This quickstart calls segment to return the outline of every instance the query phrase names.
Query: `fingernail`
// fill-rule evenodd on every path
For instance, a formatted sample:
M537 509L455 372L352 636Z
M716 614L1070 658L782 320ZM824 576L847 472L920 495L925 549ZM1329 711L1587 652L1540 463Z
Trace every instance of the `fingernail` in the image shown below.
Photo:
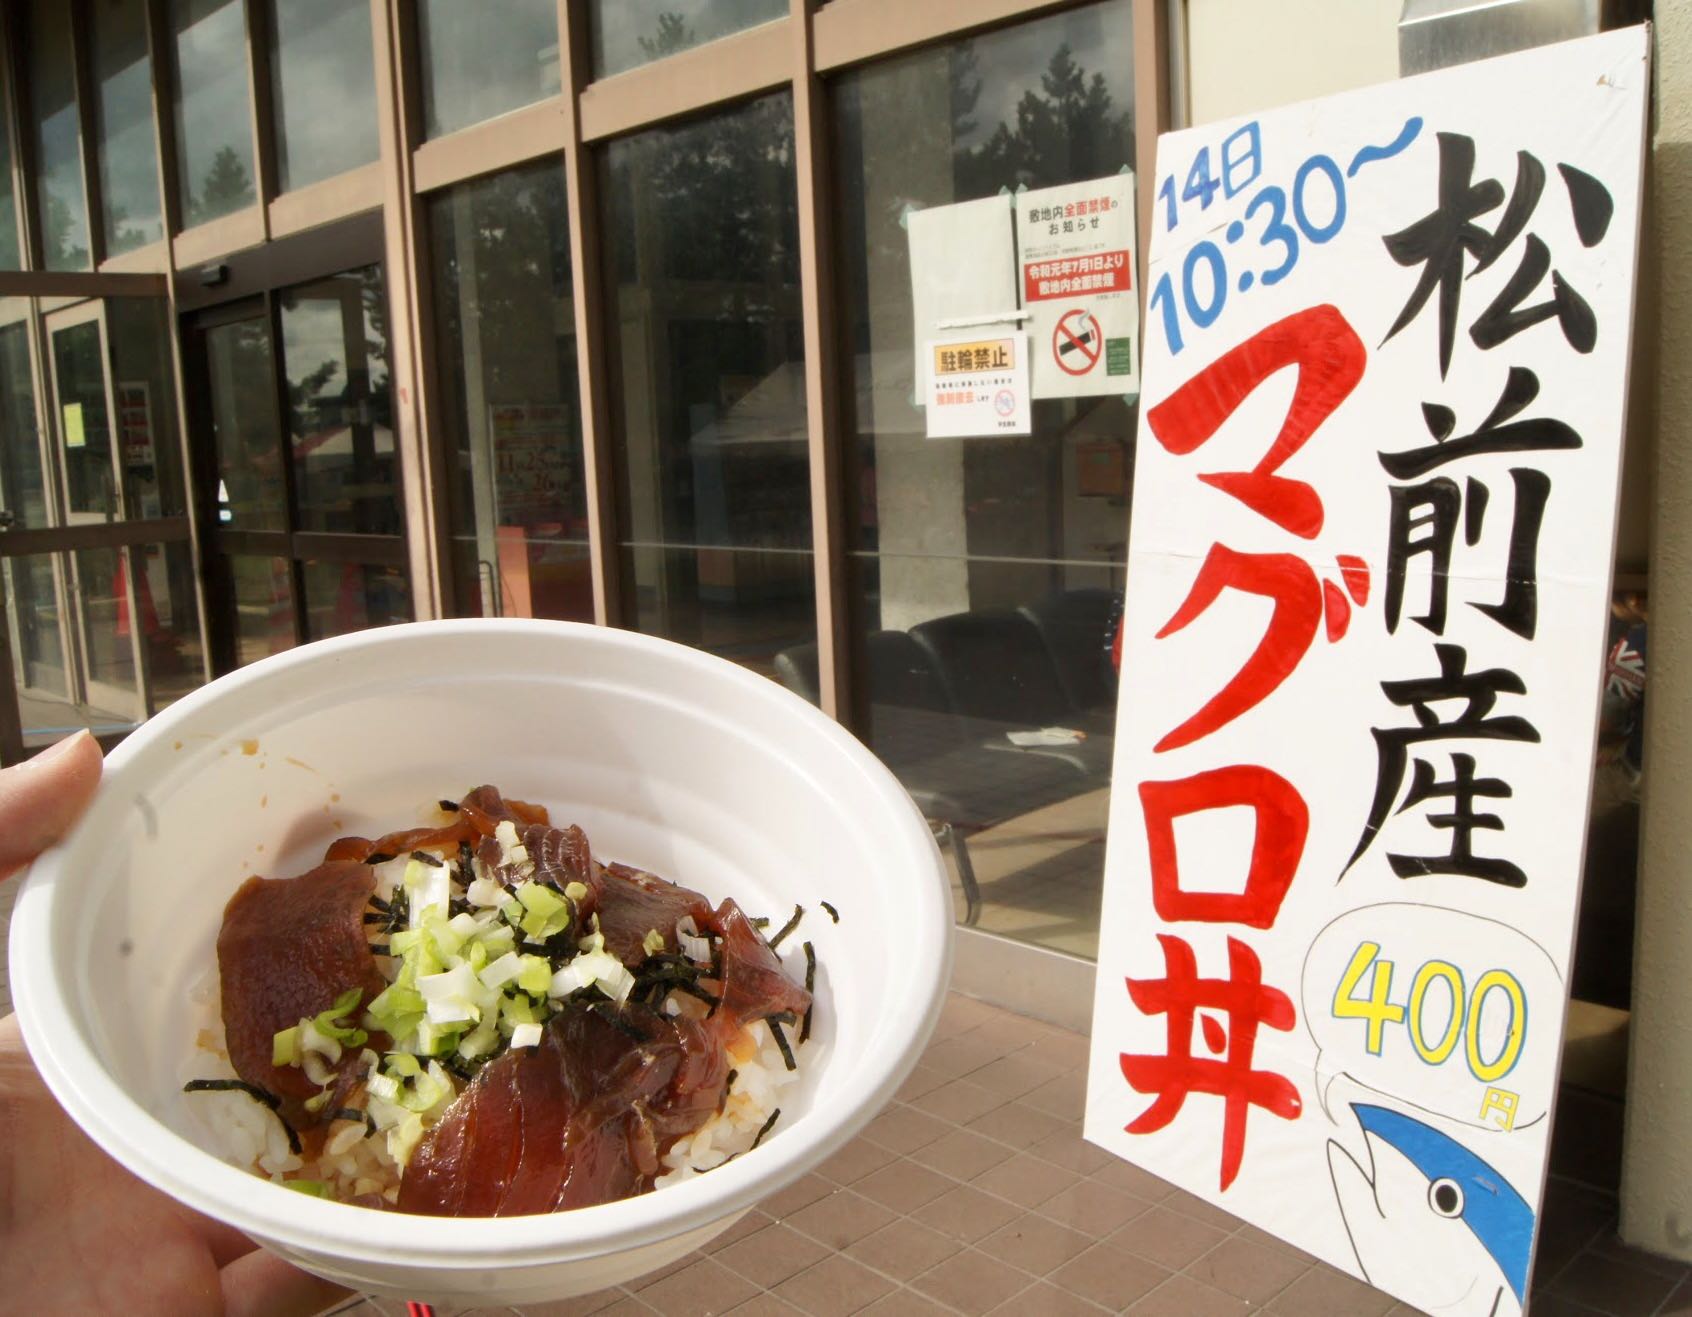
M62 739L25 761L25 765L40 765L52 760L62 757L85 740L91 738L91 732L87 729L83 729Z

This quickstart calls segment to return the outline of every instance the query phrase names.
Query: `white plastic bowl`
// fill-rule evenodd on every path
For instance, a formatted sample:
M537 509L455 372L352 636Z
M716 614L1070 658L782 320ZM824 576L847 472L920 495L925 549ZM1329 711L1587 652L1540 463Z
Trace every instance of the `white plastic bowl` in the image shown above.
M31 1053L58 1101L100 1146L139 1177L316 1273L359 1289L408 1298L520 1303L589 1292L663 1266L713 1237L754 1204L838 1151L889 1099L920 1055L948 983L952 928L943 867L927 825L893 776L847 732L774 683L703 652L628 632L559 622L455 621L388 627L309 645L213 682L146 723L109 757L98 797L71 837L38 860L18 898L10 939L13 997ZM291 876L312 866L335 835L379 833L419 821L427 804L485 782L584 826L597 855L631 862L780 922L800 903L808 914L783 948L792 964L808 939L818 958L816 1021L798 1094L765 1144L716 1171L635 1199L558 1214L505 1219L442 1219L370 1211L306 1197L234 1168L207 1149L180 1082L196 1029L188 995L212 963L224 902L247 875Z

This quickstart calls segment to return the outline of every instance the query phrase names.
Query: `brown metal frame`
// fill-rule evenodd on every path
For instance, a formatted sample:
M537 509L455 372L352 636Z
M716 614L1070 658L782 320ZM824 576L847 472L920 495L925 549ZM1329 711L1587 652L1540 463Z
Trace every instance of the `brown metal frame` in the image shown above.
M847 719L850 706L850 612L842 449L846 443L839 402L842 368L836 310L832 191L832 156L825 86L816 69L816 15L809 0L792 0L793 96L805 376L821 709L834 718Z
M564 156L582 424L591 575L596 623L617 626L623 619L619 574L620 557L616 541L616 501L614 491L614 461L605 340L600 327L606 324L606 295L599 227L598 175L582 132L579 95L590 79L590 43L586 5L559 0L561 70L565 83L567 144Z

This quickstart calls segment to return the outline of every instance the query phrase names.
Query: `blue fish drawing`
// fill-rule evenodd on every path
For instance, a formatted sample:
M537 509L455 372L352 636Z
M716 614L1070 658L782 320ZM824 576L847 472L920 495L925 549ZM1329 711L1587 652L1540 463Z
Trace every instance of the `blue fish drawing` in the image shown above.
M1438 1317L1519 1317L1524 1302L1534 1229L1534 1212L1513 1186L1488 1163L1447 1134L1413 1118L1381 1106L1353 1103L1352 1108L1364 1132L1370 1164L1367 1170L1337 1142L1328 1143L1328 1160L1338 1203L1359 1265L1369 1282Z

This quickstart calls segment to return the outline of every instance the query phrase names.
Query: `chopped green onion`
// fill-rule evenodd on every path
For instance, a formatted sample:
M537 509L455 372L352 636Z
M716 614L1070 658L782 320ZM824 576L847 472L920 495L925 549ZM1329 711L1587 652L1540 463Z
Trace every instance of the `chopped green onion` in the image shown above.
M521 967L516 978L518 984L525 992L535 995L544 994L547 990L552 973L550 962L544 957L524 954L521 958Z
M666 945L664 936L655 929L650 929L643 940L643 949L649 956L663 951Z
M290 1028L277 1031L273 1036L272 1066L299 1066L301 1062L301 1028L297 1025Z
M283 1187L305 1195L325 1199L332 1199L332 1187L327 1181L296 1179L282 1181Z
M515 896L529 912L545 916L567 908L567 903L551 889L540 883L530 881L520 884L515 890Z
M354 987L341 994L330 1009L320 1013L313 1018L312 1024L319 1034L354 1047L362 1046L368 1036L366 1031L355 1026L336 1024L337 1019L351 1015L356 1010L363 991L360 987Z
M426 1003L421 993L401 980L390 985L369 1004L366 1018L374 1027L387 1034L397 1042L402 1041L412 1034L425 1016Z

